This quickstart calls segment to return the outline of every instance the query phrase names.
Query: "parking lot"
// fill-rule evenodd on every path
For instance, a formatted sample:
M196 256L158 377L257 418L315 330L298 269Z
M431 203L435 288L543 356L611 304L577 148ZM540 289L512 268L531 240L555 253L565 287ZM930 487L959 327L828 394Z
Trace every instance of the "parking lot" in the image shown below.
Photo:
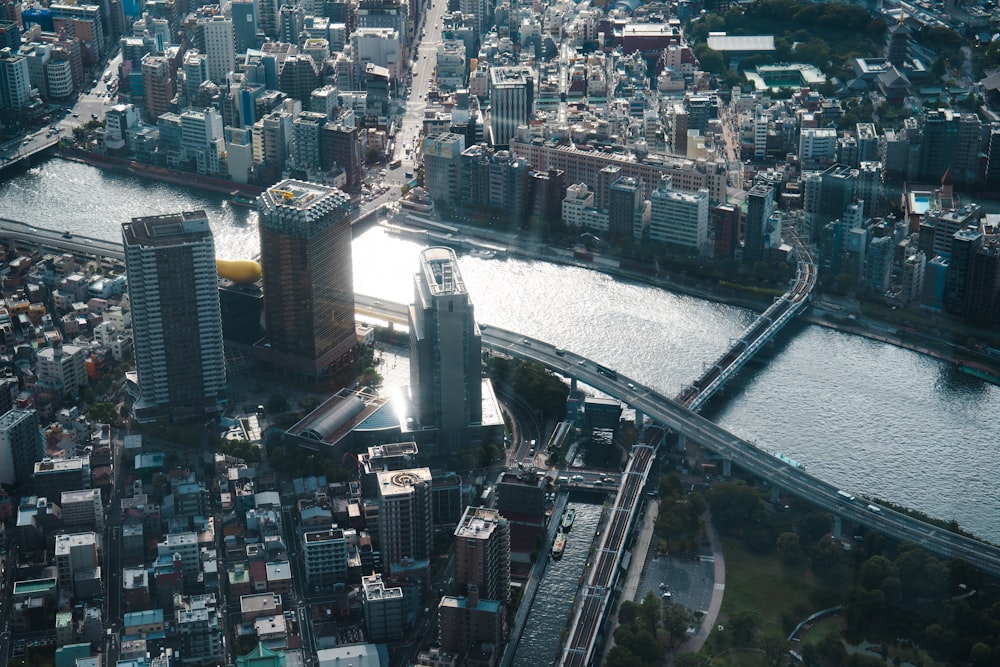
M661 597L668 593L672 602L682 605L693 611L709 610L714 584L714 560L709 550L695 557L687 556L657 556L655 550L651 548L636 593L635 601L641 601L650 591Z

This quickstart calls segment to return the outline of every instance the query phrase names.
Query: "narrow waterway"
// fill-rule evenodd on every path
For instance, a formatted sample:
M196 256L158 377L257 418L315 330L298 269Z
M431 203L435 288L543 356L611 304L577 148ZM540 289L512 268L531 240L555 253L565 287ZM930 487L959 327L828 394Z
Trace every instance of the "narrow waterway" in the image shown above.
M574 525L568 535L567 545L561 559L551 559L540 582L533 605L528 615L523 633L512 663L513 667L538 667L552 664L556 656L560 634L568 622L581 577L593 546L602 510L601 506L572 502L568 506L576 509Z

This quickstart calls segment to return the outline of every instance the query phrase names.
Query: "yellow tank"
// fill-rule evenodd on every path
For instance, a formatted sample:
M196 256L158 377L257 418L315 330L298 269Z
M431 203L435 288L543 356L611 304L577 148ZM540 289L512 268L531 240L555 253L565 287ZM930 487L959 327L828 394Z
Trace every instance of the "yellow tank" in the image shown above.
M240 284L248 284L253 283L260 279L262 274L261 264L253 260L241 259L234 260L218 259L216 261L218 274L222 277Z

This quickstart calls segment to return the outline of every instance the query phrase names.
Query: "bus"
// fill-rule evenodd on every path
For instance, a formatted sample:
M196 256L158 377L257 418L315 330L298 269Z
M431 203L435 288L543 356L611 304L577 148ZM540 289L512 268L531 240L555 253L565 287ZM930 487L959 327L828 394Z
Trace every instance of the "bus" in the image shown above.
M401 166L401 159L393 159L389 164L389 168L391 169L395 169Z
M839 500L846 502L852 502L855 500L855 496L848 492L843 490L838 490L837 493Z
M617 373L615 370L599 365L595 364L595 367L598 373L603 375L611 379L617 379Z

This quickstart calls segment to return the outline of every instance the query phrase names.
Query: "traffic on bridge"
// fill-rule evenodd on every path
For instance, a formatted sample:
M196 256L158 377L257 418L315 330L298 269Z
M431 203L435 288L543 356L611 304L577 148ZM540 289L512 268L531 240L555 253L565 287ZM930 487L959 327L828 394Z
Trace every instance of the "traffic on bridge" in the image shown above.
M560 374L583 382L626 403L631 407L787 493L806 500L818 508L901 541L909 541L943 558L963 558L991 575L1000 575L1000 548L947 531L907 515L857 497L815 477L723 429L676 400L660 394L615 371L566 350L558 349L547 343L490 325L483 328L483 345L495 351L540 363ZM591 663L612 587L602 588L599 583L613 584L614 571L607 577L607 549L615 546L605 539L592 575L585 586L570 632L570 641L561 659L565 665L586 665ZM607 530L611 534L616 521L631 524L638 503L623 502L621 497L632 498L630 482L640 473L636 463L644 461L632 453ZM633 509L627 520L620 513L630 505Z

